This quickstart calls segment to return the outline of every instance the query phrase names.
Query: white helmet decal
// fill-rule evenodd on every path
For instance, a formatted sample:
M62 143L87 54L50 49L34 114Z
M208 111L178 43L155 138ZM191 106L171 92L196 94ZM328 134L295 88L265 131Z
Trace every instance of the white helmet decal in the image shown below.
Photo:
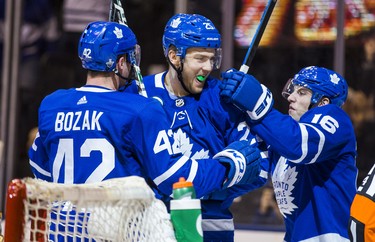
M119 40L120 39L124 37L123 36L122 30L116 27L115 28L113 32L116 36Z
M330 77L330 81L335 84L338 84L340 80L340 78L335 74L332 75L331 73Z
M174 28L177 28L181 22L181 19L180 18L176 18L178 19L174 19L171 23L170 26Z

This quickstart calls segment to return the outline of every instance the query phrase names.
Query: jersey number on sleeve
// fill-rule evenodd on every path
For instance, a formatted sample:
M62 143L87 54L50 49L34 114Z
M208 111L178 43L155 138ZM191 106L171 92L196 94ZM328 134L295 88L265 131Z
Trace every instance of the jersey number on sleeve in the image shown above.
M102 156L102 161L99 165L90 175L86 180L85 183L96 182L102 181L115 167L115 150L111 143L107 140L103 138L93 139L95 138L86 139L80 148L80 157L90 157L91 151L97 151L101 152ZM75 183L74 176L74 143L73 139L70 138L66 139L60 139L59 142L57 151L56 156L53 163L53 178L54 182L57 182L59 178L60 170L64 168L64 183L71 184ZM65 160L64 167L61 166Z
M332 134L334 134L339 126L339 124L336 119L335 119L332 117L327 115L322 117L321 118L321 114L316 114L313 119L312 122L313 123L319 123L323 129Z

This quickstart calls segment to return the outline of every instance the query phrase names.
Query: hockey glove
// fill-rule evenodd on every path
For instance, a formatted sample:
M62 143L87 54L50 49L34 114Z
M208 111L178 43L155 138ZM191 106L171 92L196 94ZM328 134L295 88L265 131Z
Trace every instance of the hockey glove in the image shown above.
M254 121L260 120L262 118L271 110L273 103L273 99L272 94L268 88L261 84L252 76L236 70L235 69L231 69L221 74L223 79L219 87L221 89L220 94L223 101L227 103L232 103L242 111L246 112L251 120Z
M259 176L260 170L261 155L258 149L250 146L248 142L244 140L242 141L236 141L227 146L224 150L215 155L214 158L227 167L227 178L223 184L223 188L227 188L232 186L236 184L248 184L253 182Z

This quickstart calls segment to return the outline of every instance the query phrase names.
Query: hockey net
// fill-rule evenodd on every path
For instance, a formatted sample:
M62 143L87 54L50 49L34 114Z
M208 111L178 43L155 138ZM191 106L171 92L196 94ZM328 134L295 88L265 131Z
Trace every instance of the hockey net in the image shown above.
M169 215L164 204L155 198L153 192L142 178L133 176L131 177L111 179L99 183L83 184L74 184L76 185L51 183L31 178L15 179L9 183L6 206L5 237L5 242L52 241L104 241L108 242L141 241L149 242L164 241L176 241Z

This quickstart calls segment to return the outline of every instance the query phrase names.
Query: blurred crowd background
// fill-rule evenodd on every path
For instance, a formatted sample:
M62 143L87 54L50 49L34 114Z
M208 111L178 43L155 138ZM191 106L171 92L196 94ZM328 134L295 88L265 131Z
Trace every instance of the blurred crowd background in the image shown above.
M23 0L20 45L19 80L10 80L18 82L18 104L14 112L17 112L15 161L12 177L32 176L28 163L27 151L35 135L38 120L37 113L39 104L44 96L60 88L78 87L84 84L87 72L82 68L77 53L77 45L82 31L89 21L108 20L110 0ZM275 98L275 107L286 113L288 104L281 97L281 90L288 79L302 67L316 65L334 69L336 36L336 0L280 0L277 4L260 46L250 67L250 73L270 88ZM165 69L166 65L162 50L161 40L165 24L170 17L175 14L177 4L184 4L186 12L200 14L212 20L216 27L224 33L225 13L225 1L231 2L234 7L231 46L234 53L230 56L223 56L236 68L240 67L267 0L163 0L125 0L123 4L128 23L135 33L142 50L141 70L144 76ZM358 148L357 165L359 169L358 182L362 180L375 161L375 0L346 1L344 12L345 20L345 48L342 54L343 73L350 87L349 96L344 108L349 114L353 122L357 136ZM273 229L283 229L282 221L274 200L271 185L265 187L237 199L233 207L236 225L240 227L252 226ZM4 26L6 3L13 0L0 0L0 45L0 53L3 57ZM1 58L1 67L5 66ZM213 75L221 75L219 71Z

